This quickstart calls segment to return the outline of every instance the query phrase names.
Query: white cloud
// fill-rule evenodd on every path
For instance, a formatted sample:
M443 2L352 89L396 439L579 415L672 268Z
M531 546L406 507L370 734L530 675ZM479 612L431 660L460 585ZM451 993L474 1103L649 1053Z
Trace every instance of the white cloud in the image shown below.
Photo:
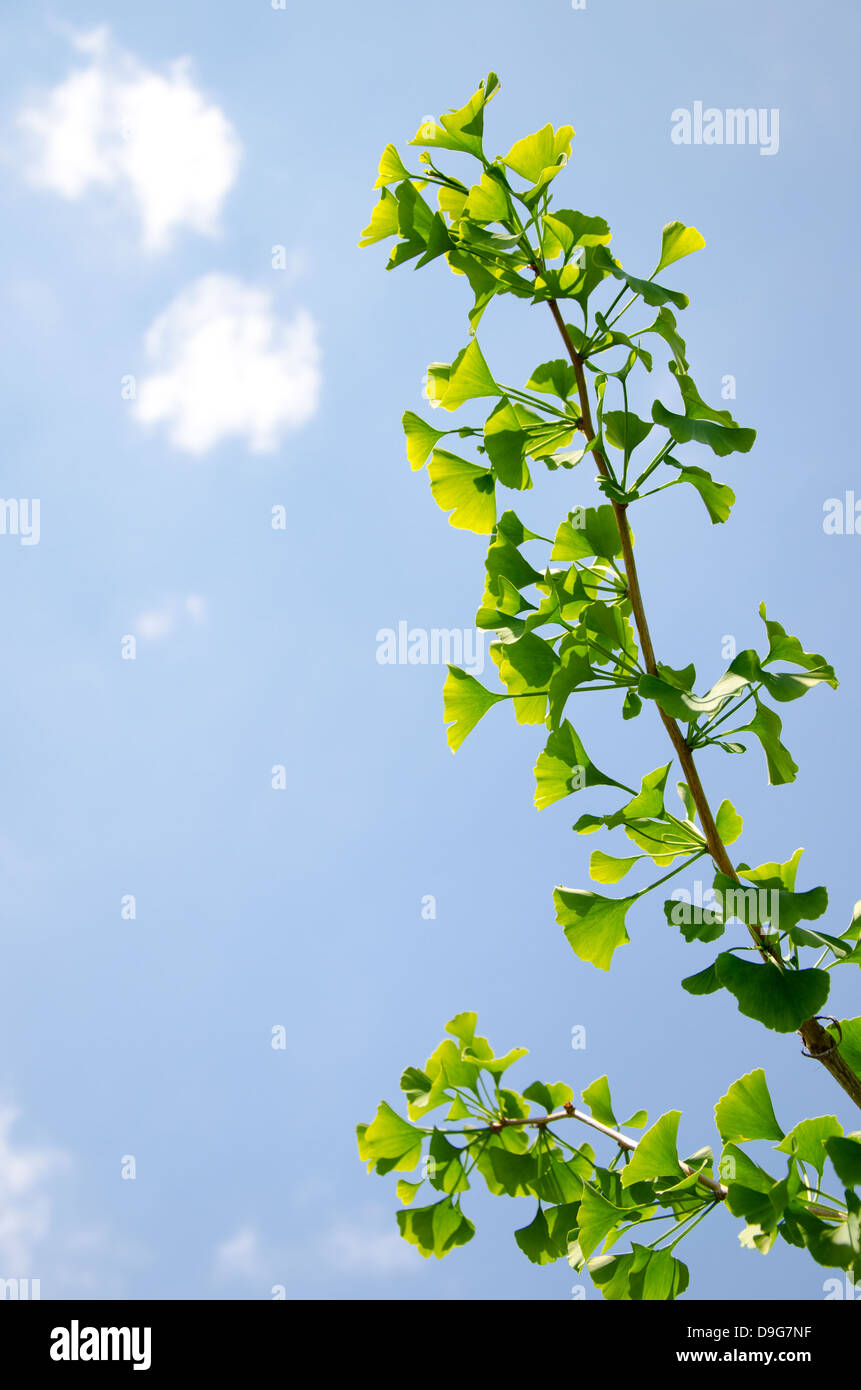
M205 621L207 614L207 607L204 599L197 595L188 595L180 602L172 598L161 607L142 611L135 620L134 629L138 636L147 640L157 641L171 634L176 627L178 621L185 615L193 622L199 624Z
M262 1282L266 1277L266 1264L261 1249L259 1233L251 1228L243 1227L237 1231L235 1235L217 1246L214 1254L213 1271L216 1278L224 1280L240 1280L254 1282Z
M37 1250L48 1232L51 1214L51 1201L45 1190L45 1180L65 1165L65 1155L52 1150L18 1148L13 1143L10 1132L18 1115L13 1109L0 1110L0 1278L40 1278L40 1270L35 1267Z
M272 293L223 274L209 274L189 284L153 322L145 336L145 351L154 371L138 380L134 414L145 425L163 424L173 446L199 456L229 436L243 437L253 452L269 452L277 448L283 433L307 423L317 408L321 384L320 355L315 324L308 313L300 309L290 321L277 318L273 310Z
M27 1298L90 1297L125 1298L128 1270L142 1265L149 1256L136 1242L121 1244L114 1233L80 1219L81 1203L68 1181L75 1167L71 1155L61 1150L20 1145L11 1134L19 1112L11 1106L0 1106L0 1280L28 1280ZM33 1291L33 1280L39 1280L39 1292Z
M194 595L190 595L185 598L184 605L185 611L192 620L199 623L204 621L206 617L206 605L204 600L200 596Z
M193 82L188 58L173 61L164 74L146 67L133 55L114 47L105 27L74 39L75 47L89 59L85 66L76 66L66 78L19 113L19 124L29 137L28 175L31 182L73 201L96 190L111 191L134 204L140 219L143 246L150 251L165 249L176 229L184 226L208 236L217 233L221 206L237 175L242 150L236 132L220 107L209 102Z
M220 1282L236 1282L262 1287L285 1282L289 1291L301 1297L306 1286L335 1275L378 1277L419 1273L423 1263L414 1248L410 1247L391 1226L391 1213L375 1206L359 1218L348 1216L313 1236L280 1247L263 1241L258 1230L246 1224L215 1248L212 1269L213 1277Z
M173 629L175 625L174 612L169 608L161 610L148 610L141 613L135 621L135 629L138 635L147 640L158 640L168 635Z
M384 1275L400 1273L415 1273L417 1269L416 1251L406 1243L396 1230L380 1231L348 1221L331 1228L324 1241L324 1254L331 1265L337 1272L370 1275Z

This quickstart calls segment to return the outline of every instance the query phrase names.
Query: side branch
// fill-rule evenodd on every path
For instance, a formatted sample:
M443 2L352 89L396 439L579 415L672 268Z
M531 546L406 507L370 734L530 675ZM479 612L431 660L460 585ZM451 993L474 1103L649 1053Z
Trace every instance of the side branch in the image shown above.
M637 1147L637 1142L579 1110L570 1103L566 1103L561 1110L545 1116L522 1119L501 1119L492 1123L489 1127L493 1133L507 1127L534 1125L543 1129L547 1124L569 1118L578 1120L612 1139L619 1147L628 1152L633 1152ZM698 1173L697 1181L712 1192L716 1200L725 1201L729 1191L723 1184ZM696 1170L679 1159L679 1166L687 1176L693 1176Z
M545 1116L522 1118L505 1118L492 1122L489 1127L492 1133L507 1127L524 1126L535 1126L542 1129L551 1123L572 1118L598 1131L614 1141L619 1147L628 1152L633 1152L638 1148L638 1143L619 1131L607 1126L590 1115L578 1110L571 1102L563 1104L563 1109ZM715 1201L724 1201L728 1195L728 1188L718 1181L699 1173L686 1162L678 1160L681 1169L688 1177L696 1174L698 1183L713 1193ZM810 1213L831 1220L838 1219L835 1211L826 1207L810 1203L806 1205Z

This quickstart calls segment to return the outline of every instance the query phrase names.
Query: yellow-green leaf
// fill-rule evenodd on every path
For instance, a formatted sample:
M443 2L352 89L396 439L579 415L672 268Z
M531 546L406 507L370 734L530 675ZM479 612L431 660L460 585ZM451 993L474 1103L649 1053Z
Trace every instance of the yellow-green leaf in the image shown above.
M687 226L678 220L665 225L662 232L662 240L661 257L654 273L656 274L679 259L704 247L706 243L704 237L695 227Z
M434 499L442 510L453 512L448 521L456 528L470 530L479 534L490 535L496 523L495 485L492 473L444 450L435 449L429 468L430 485Z

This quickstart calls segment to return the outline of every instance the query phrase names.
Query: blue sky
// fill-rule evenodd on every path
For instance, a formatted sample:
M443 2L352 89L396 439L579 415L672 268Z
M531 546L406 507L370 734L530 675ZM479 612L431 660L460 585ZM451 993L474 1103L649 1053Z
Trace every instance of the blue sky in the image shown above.
M822 1069L800 1059L798 1043L740 1018L727 994L692 1000L677 982L711 958L669 932L659 908L643 906L609 977L575 960L552 916L554 883L585 884L589 844L570 834L569 802L537 815L530 800L541 731L491 716L453 760L444 740L439 666L380 666L375 655L381 627L470 628L482 589L481 539L452 530L404 459L400 413L419 408L426 363L450 359L466 339L464 287L440 267L386 276L382 250L356 251L383 144L405 144L423 116L462 104L490 68L504 84L487 117L494 153L548 120L575 126L574 158L557 185L563 204L608 217L624 264L648 274L663 223L676 217L703 230L708 248L672 274L693 300L684 322L694 375L708 400L734 375L736 417L760 431L753 454L732 456L720 473L739 496L730 527L712 528L694 495L664 494L634 518L641 577L659 657L716 679L727 633L743 648L759 640L758 603L834 663L842 683L788 708L784 732L802 770L794 786L768 789L761 757L702 761L713 800L730 795L746 819L740 851L753 864L807 847L799 886L829 885L829 929L842 929L857 897L858 537L823 533L823 503L859 486L854 427L857 285L850 254L858 212L857 8L831 0L827 24L796 0L711 6L607 0L405 6L250 2L38 5L6 0L0 24L5 66L2 261L5 498L40 499L39 544L0 535L3 606L0 1062L0 1276L41 1278L42 1296L269 1298L276 1284L291 1298L570 1299L569 1267L531 1268L512 1241L529 1204L471 1199L477 1239L441 1263L422 1261L394 1235L394 1184L366 1175L355 1154L354 1128L436 1044L449 1016L470 1007L497 1048L530 1046L513 1080L565 1079L577 1090L607 1072L622 1111L681 1109L687 1150L715 1140L710 1108L740 1073L764 1065L784 1128L806 1114L851 1113ZM735 1220L720 1212L687 1243L695 1298L821 1298L824 1272L785 1246L764 1259L737 1246ZM671 113L695 104L779 110L779 149L673 144ZM615 705L592 700L578 726L599 766L651 768L667 759L657 720L619 726ZM548 323L516 306L490 310L482 331L506 380L557 352ZM589 474L563 474L529 496L529 523L596 500ZM832 1012L858 1014L856 976L833 981ZM586 1027L587 1050L570 1049L573 1026ZM423 895L436 897L436 919L421 918Z

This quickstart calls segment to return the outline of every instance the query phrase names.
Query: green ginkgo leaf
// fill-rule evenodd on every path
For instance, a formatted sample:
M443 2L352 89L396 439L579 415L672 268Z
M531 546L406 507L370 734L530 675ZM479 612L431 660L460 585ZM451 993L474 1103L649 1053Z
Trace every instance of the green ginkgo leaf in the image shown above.
M589 873L592 880L599 883L611 884L619 882L643 856L639 855L628 858L615 858L599 850L594 850L590 858Z
M596 1079L581 1092L584 1103L588 1106L593 1117L601 1123L615 1128L618 1123L613 1108L609 1082L606 1075Z
M720 457L733 452L749 452L755 441L756 433L753 429L732 427L709 420L679 415L668 410L660 401L655 400L652 407L652 418L658 424L669 430L672 437L678 444L694 442L704 444Z
M587 1184L584 1188L580 1209L577 1240L583 1256L587 1259L617 1225L624 1215L624 1211L611 1202L599 1191Z
M765 963L758 964L740 959L731 952L721 953L715 963L720 983L735 996L740 1012L761 1022L768 1028L780 1032L795 1032L804 1021L820 1012L828 997L831 978L825 970L813 968L779 972L775 966Z
M493 475L489 470L481 468L445 450L434 449L429 467L429 476L432 494L441 510L452 512L448 522L454 527L488 535L492 532L496 522L496 505Z
M471 186L466 200L462 208L462 215L474 221L482 223L503 222L510 213L508 197L498 178L491 177L487 172L482 172L479 183Z
M833 688L837 688L838 682L833 669L820 654L806 652L798 638L787 633L780 623L767 618L766 606L764 602L759 606L759 613L764 623L769 641L769 649L763 665L776 660L785 660L815 674Z
M406 411L401 419L406 439L406 449L408 460L414 471L422 468L438 442L448 432L435 429L414 412Z
M861 1141L854 1137L834 1137L826 1139L827 1154L841 1182L847 1187L854 1188L861 1185Z
M380 159L378 169L378 176L374 188L384 187L389 184L396 183L409 178L409 173L402 161L395 146L389 142L385 148Z
M674 262L704 247L705 239L695 227L687 226L679 221L673 221L663 226L661 256L655 271L655 275Z
M533 633L527 632L513 640L494 642L490 644L490 655L496 666L501 681L512 698L517 721L524 724L544 723L547 706L547 690L554 671L558 666L558 659L551 644Z
M428 1177L432 1186L439 1191L452 1195L468 1189L469 1183L463 1166L462 1155L464 1151L451 1144L443 1131L435 1128L429 1142L428 1151L429 1157L432 1161L428 1166Z
M391 252L387 267L391 270L419 256L418 267L422 266L451 249L454 244L442 216L431 208L421 195L418 187L413 181L406 181L399 184L396 190L398 213L398 231L400 239Z
M716 481L708 471L692 465L681 465L671 457L667 457L663 462L677 468L679 482L687 483L694 487L699 494L714 525L727 521L736 499L733 490L727 485Z
M554 394L564 401L576 388L576 372L569 362L560 357L543 363L536 367L526 384L526 389L543 393Z
M562 155L569 158L574 131L571 126L565 125L556 130L548 123L538 131L515 142L504 158L504 164L532 184L541 182L546 170L554 168Z
M798 766L781 740L782 723L776 712L762 702L757 694L753 694L757 712L753 719L739 732L748 731L757 737L765 754L768 772L769 785L783 785L794 781L798 771Z
M564 254L567 259L577 247L587 247L604 244L611 240L610 228L603 218L596 216L588 216L574 210L557 210L552 214L546 214L543 219L545 234L549 233L552 240L550 245L545 248L549 258L553 259L555 254ZM558 251L553 244L558 243Z
M639 1181L649 1181L662 1177L675 1176L682 1173L677 1150L677 1137L681 1111L671 1111L661 1116L642 1137L621 1175L622 1186L626 1188Z
M688 296L678 291L670 290L659 285L651 279L646 280L633 276L621 266L604 246L597 246L593 252L593 259L598 267L623 282L637 295L641 296L644 302L651 306L658 306L670 303L681 309L687 308L689 301Z
M524 1098L535 1101L550 1113L573 1101L573 1089L566 1083L544 1083L536 1081L523 1091Z
M474 1236L475 1228L473 1224L452 1201L449 1196L439 1202L425 1208L412 1208L397 1213L397 1220L401 1234L406 1241L416 1246L423 1257L433 1256L440 1260L453 1249L468 1242Z
M356 1126L360 1159L368 1163L369 1169L376 1167L378 1171L411 1171L417 1166L421 1153L423 1134L402 1118L385 1102L381 1102L372 1124Z
M446 389L439 399L439 404L451 412L468 400L501 394L479 347L477 340L473 338L457 355L450 366Z
M814 1167L821 1179L827 1154L826 1141L843 1135L843 1127L834 1115L802 1120L789 1131L777 1147L779 1151L789 1154L795 1154L800 1161Z
M610 560L621 554L621 542L612 507L607 505L596 508L581 508L569 514L568 520L560 524L557 530L550 559L566 561L577 561L591 557Z
M380 198L374 206L369 224L362 233L358 244L361 249L379 241L398 234L399 229L398 200L388 189L383 189Z
M763 1069L759 1068L736 1080L715 1107L715 1120L718 1131L725 1143L741 1143L759 1139L783 1139L784 1133L777 1121Z
M556 909L556 919L577 956L603 970L609 970L615 950L630 941L624 922L627 912L636 898L610 899L586 890L571 890L559 887L555 889L553 896Z
M535 765L536 785L533 804L540 810L582 788L601 785L618 787L626 791L631 790L599 770L590 759L577 733L567 719L551 734Z
M450 666L443 688L444 720L447 725L447 740L452 752L456 752L467 736L488 710L505 696L490 691L476 679L458 667Z
M606 411L602 418L606 440L613 447L630 454L643 442L653 428L653 422L640 419L634 412L618 411Z
M515 407L507 397L503 397L495 407L485 424L484 431L485 447L497 478L506 486L518 490L530 488L532 484L525 458L530 442L529 430L524 427L524 416L531 418L531 413Z
M770 861L753 868L742 862L738 866L739 874L746 880L762 887L790 893L794 893L799 864L804 852L800 846L789 859L782 863Z
M418 146L435 147L465 152L481 158L482 152L483 116L485 106L499 89L500 83L495 73L490 73L470 99L463 107L441 116L439 123L431 120L425 121L409 144Z
M671 310L665 306L660 308L654 323L645 331L656 334L664 339L673 352L673 359L682 371L687 371L688 363L685 355L686 351L686 344L679 334L675 317Z
M405 1205L410 1205L413 1201L422 1185L422 1181L414 1184L402 1179L397 1182L396 1189L396 1193L399 1199Z
M671 764L666 764L645 775L641 781L641 788L638 794L616 813L609 817L607 822L610 828L636 818L661 817L664 811L664 792L669 771Z
M724 845L731 845L739 838L743 830L743 820L729 800L724 800L719 807L715 819L716 827Z
M594 1284L599 1290L603 1298L608 1301L631 1301L630 1275L634 1264L634 1256L631 1252L624 1254L606 1254L592 1257L587 1262L587 1268Z
M539 1207L537 1214L529 1225L515 1231L514 1235L518 1246L532 1263L542 1265L553 1262L561 1256L555 1242L552 1238L544 1211Z

